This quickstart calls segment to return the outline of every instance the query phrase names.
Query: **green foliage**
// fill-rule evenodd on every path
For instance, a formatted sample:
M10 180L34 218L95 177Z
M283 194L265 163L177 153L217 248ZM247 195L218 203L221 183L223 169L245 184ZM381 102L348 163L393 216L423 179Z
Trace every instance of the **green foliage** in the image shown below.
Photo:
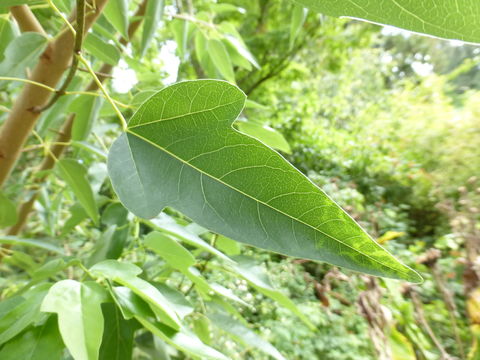
M372 360L379 358L434 360L446 353L461 359L478 354L477 303L471 273L480 220L479 169L477 48L328 16L353 17L441 37L477 42L475 24L479 9L469 2L433 2L371 1L354 6L350 2L305 0L147 1L144 16L135 2L111 0L84 40L81 53L104 84L104 92L92 93L93 76L83 62L66 92L52 107L42 113L9 181L0 194L0 281L0 359L258 359ZM66 21L49 3L23 0L0 4L0 125L15 109L25 83L46 46L57 39ZM14 18L5 6L27 3L49 36L21 32ZM24 207L30 204L33 208L21 233L8 228L24 217ZM69 0L52 0L64 15L76 4ZM419 272L426 281L418 285L374 277L366 274L420 281ZM425 259L431 248L442 250L434 265ZM63 123L74 114L71 140ZM40 161L56 164L38 172ZM67 146L63 155L56 154L57 146ZM5 149L0 149L0 168Z
M384 0L370 1L361 5L348 0L343 1L329 0L293 0L302 5L331 16L346 16L363 19L376 23L397 26L408 30L449 39L456 39L476 43L480 42L480 35L477 31L475 26L480 16L480 6L467 0L452 2L447 0L439 1L433 0L418 2L406 0L397 1L393 0Z

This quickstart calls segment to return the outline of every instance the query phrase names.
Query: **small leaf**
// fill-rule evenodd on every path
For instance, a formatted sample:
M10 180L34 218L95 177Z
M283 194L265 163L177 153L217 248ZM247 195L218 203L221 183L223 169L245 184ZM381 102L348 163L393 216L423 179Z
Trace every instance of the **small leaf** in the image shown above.
M127 131L115 141L109 153L108 170L114 189L125 207L140 217L149 218L156 216L165 206L170 206L181 212L203 227L245 243L292 256L327 262L365 273L417 282L422 280L418 274L401 263L368 236L360 226L321 190L277 153L259 141L234 130L231 125L243 108L246 96L237 87L223 81L199 80L180 83L167 87L147 100L130 119Z
M113 45L108 43L101 38L97 35L93 33L89 33L86 37L83 44L86 50L95 57L104 62L113 66L117 65L120 58L120 53L118 49Z
M109 0L107 4L103 11L103 13L107 19L116 30L126 39L128 39L128 0Z
M8 45L16 36L16 30L13 24L13 22L5 18L0 18L0 63L4 58L5 54L5 50Z
M64 255L64 250L56 245L55 245L48 241L40 239L30 239L20 238L16 236L0 236L0 244L20 245L40 248L60 254Z
M75 117L72 130L72 139L78 141L82 141L86 139L90 133L93 125L98 116L103 103L103 98L87 95L80 95L69 105L68 111L75 113Z
M0 191L0 228L8 227L16 224L17 220L17 211L15 206L13 202L9 199Z
M430 0L415 1L407 0L374 0L359 2L354 2L350 0L294 0L296 3L327 15L338 17L342 16L367 20L365 21L386 25L391 25L415 32L426 34L448 39L455 39L469 42L480 43L480 30L478 26L478 19L480 19L480 3L475 1Z
M148 1L146 11L144 16L142 37L141 44L140 52L140 56L143 56L149 46L151 41L154 37L156 31L161 21L163 15L164 5L164 0L155 0L153 1Z
M177 268L186 271L196 263L195 259L191 253L176 241L165 235L158 232L150 232L145 238L145 245L153 250L165 259L168 264L174 268Z
M39 33L27 32L17 37L9 43L5 51L3 60L0 64L0 76L17 77L24 78L26 68L33 65L47 45L48 39Z
M189 37L189 32L191 29L190 22L183 20L178 19L174 19L170 24L171 32L172 30L177 46L177 51L179 56L182 61L185 59L187 52L187 45Z
M239 130L244 133L251 136L256 138L274 149L279 150L290 155L291 149L288 143L283 136L283 135L274 129L268 126L263 126L259 124L253 122L247 121L242 121L237 124Z
M207 45L208 53L213 63L224 78L230 82L235 83L235 77L230 57L224 45L220 40L214 39L208 39Z
M93 360L98 359L98 356L103 334L104 322L100 304L108 300L106 291L98 284L94 282L89 282L81 283L74 280L62 280L53 285L43 301L41 310L45 312L57 313L58 317L58 324L62 338L69 351L75 360Z
M22 296L11 298L6 301L0 303L0 345L3 344L13 338L38 319L41 314L40 309L41 304L49 289L52 284L42 284L29 290Z
M161 320L174 329L178 329L181 325L179 319L170 303L157 288L146 281L137 277L142 271L141 269L134 265L129 263L123 263L113 260L107 260L93 266L90 270L93 274L105 277L129 288L137 295L150 304L153 310L157 313Z
M242 277L255 287L260 292L276 301L281 305L291 311L296 315L308 326L314 331L315 327L310 321L297 307L290 299L281 292L273 287L267 273L257 264L255 259L243 256L238 256L234 258L236 262L235 264L230 266L234 272Z
M73 192L82 206L90 217L96 224L98 221L98 212L91 187L86 177L86 169L79 163L72 159L61 159L56 163L59 173L62 178Z
M305 8L295 3L290 24L290 32L289 45L290 49L292 48L299 33L305 21L308 11L309 10Z
M64 347L62 339L58 330L57 322L55 316L50 316L44 324L30 329L6 343L0 351L0 359L5 360L61 360Z
M278 360L286 360L275 347L268 342L264 340L254 332L233 318L223 313L215 312L208 315L208 317L212 322L215 325L229 334L234 339L250 347L256 348Z

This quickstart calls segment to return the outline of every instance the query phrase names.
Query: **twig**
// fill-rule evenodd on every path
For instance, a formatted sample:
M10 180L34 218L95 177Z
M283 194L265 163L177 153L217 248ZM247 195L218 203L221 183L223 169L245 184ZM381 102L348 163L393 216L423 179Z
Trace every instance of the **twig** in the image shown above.
M83 41L85 22L85 0L76 0L77 10L76 26L75 41L73 51L73 57L72 64L70 70L61 87L56 91L54 95L47 104L42 107L34 110L38 112L42 112L54 105L62 95L65 95L67 87L68 87L74 78L78 67L79 59L78 57L81 55L81 50Z
M86 67L90 73L96 83L98 87L103 93L108 102L110 103L118 117L121 123L122 127L124 131L127 129L127 123L121 112L116 105L114 101L110 96L97 76L86 59L80 54L76 55L78 56L79 61L83 63Z

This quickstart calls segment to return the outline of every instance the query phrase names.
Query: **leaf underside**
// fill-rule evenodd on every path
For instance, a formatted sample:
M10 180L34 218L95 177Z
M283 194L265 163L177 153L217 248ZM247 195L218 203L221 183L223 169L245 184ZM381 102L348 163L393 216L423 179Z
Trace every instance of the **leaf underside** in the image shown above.
M391 25L415 32L431 35L442 38L455 39L475 43L480 43L480 2L468 0L423 0L419 1L411 0L371 0L367 1L353 0L293 0L297 3L327 15L339 17L343 16L362 19L372 22L385 25Z
M177 209L202 226L241 242L291 256L326 262L361 272L416 282L422 281L418 274L402 264L369 237L359 225L321 190L277 153L259 141L233 129L232 124L242 110L245 102L245 95L240 89L224 81L198 80L178 83L162 90L147 100L131 118L127 131L114 142L109 154L108 167L113 186L123 204L136 215L145 218L153 218L167 205Z

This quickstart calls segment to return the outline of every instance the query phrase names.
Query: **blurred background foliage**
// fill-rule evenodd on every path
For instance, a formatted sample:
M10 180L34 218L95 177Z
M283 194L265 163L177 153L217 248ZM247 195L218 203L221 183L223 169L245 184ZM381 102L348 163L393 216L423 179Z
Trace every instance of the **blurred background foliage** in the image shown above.
M228 255L246 256L268 274L276 288L288 296L317 329L313 331L288 309L232 273L217 270L221 265L217 257L185 244L197 259L199 272L210 283L219 283L232 291L247 304L232 304L219 298L216 305L271 343L287 359L359 360L364 359L480 359L477 344L480 323L478 287L480 227L480 146L480 84L478 47L430 38L351 20L330 18L295 8L290 1L274 0L179 1L165 3L164 14L149 47L144 47L140 36L133 37L122 55L111 24L102 16L90 36L112 47L110 58L101 55L94 43L86 49L96 69L104 61L120 59L107 86L112 97L128 106L124 112L128 115L153 92L174 81L210 77L235 81L251 100L236 126L281 151L284 156L343 207L379 242L421 273L426 282L416 286L364 276L325 265L294 259L243 246L199 228L171 209L165 211L179 224ZM37 127L38 137L32 138L4 196L18 203L35 187L35 167L43 153L39 138L50 142L69 110L80 109L85 122L68 154L84 165L100 212L100 222L94 225L55 170L47 179L23 237L53 239L67 254L83 260L88 266L105 258L123 258L145 269L144 279L165 283L183 293L194 309L188 321L194 331L204 341L233 359L269 359L269 354L250 343L226 336L229 326L214 327L205 315L205 300L199 292L191 291L194 284L146 249L139 239L156 227L154 223L135 220L114 199L104 163L105 153L120 129L107 102L66 97L43 116ZM53 258L52 252L17 245L1 263L0 294L4 300L26 285L41 265ZM158 342L139 332L134 352L137 359L161 358ZM62 22L47 6L37 5L33 10L49 33L56 34ZM22 85L2 82L0 94L2 109L8 109ZM21 35L6 13L2 17L2 36L12 41ZM80 270L68 267L50 278L79 277ZM89 75L81 72L71 87L77 90ZM107 255L98 248L105 242L117 244ZM169 350L170 358L186 359L190 356ZM69 0L55 1L69 10ZM138 4L132 1L129 6L132 14Z

